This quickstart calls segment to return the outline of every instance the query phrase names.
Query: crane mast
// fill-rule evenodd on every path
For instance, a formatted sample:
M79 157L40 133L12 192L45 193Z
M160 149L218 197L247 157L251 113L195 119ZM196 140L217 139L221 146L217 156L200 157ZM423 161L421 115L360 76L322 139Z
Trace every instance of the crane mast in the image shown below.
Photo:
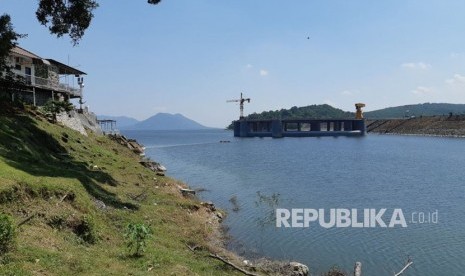
M243 113L244 109L244 103L246 102L250 103L251 98L243 98L243 93L241 93L240 99L229 100L226 102L239 102L240 106L240 120L244 119L245 118Z

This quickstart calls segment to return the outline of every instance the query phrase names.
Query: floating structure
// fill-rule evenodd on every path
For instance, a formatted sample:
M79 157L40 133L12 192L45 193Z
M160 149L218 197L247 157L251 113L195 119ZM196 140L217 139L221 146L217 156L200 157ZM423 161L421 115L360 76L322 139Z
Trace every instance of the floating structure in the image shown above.
M365 135L365 121L362 119L299 119L277 120L250 120L243 119L234 122L234 137L271 137L275 138L290 137L308 137L331 136L360 136Z
M279 119L257 120L248 120L243 117L240 120L234 121L234 137L271 137L275 138L290 137L310 137L333 136L363 136L366 132L365 122L361 108L366 105L357 102L356 107L356 119Z

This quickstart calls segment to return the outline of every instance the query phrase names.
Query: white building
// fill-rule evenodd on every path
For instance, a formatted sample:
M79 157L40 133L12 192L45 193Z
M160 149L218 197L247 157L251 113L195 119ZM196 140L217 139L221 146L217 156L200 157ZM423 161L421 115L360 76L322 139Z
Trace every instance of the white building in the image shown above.
M82 75L86 75L86 73L52 59L45 59L20 47L14 47L11 51L7 62L12 66L12 71L15 75L23 77L26 87L20 90L15 92L13 97L19 97L24 101L37 106L43 106L49 99L58 100L68 100L74 98L78 98L82 99L83 80Z

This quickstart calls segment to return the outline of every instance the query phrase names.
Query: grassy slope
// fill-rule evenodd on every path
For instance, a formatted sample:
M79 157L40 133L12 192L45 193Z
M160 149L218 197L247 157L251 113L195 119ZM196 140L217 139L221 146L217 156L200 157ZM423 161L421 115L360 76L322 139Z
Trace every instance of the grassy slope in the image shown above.
M169 178L158 176L138 164L138 156L105 137L85 137L70 129L48 123L44 120L23 115L0 116L0 212L10 214L17 224L30 216L36 214L32 219L18 228L15 249L0 258L0 275L74 275L78 274L107 275L209 275L236 274L219 261L208 257L206 250L193 253L186 248L185 243L200 244L204 249L212 246L207 241L209 236L215 233L215 224L210 213L197 202L180 196L176 186L181 184ZM151 225L153 232L144 255L139 258L127 257L123 235L125 226L130 222L141 222ZM79 226L86 219L90 218L98 240L93 244L85 242ZM96 199L105 203L106 207L102 209L97 207ZM97 170L91 169L93 165L99 166Z

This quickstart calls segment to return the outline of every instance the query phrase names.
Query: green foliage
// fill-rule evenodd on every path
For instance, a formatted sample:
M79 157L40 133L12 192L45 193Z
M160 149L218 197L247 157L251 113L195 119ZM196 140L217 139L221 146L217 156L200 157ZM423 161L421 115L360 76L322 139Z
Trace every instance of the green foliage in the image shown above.
M77 44L84 34L84 32L89 26L93 17L93 10L97 8L98 4L93 0L71 0L67 1L45 0L40 0L38 9L37 9L36 14L38 21L43 25L48 26L50 32L60 37L68 33L74 45Z
M150 237L151 233L151 229L147 226L142 223L135 224L131 223L127 225L126 231L124 235L130 255L135 256L141 256L145 250L146 244L146 240Z
M277 119L310 118L352 118L354 113L344 111L340 109L338 109L326 104L322 105L313 105L301 107L297 107L295 106L289 109L284 109L273 111L266 111L259 114L255 113L251 114L246 118L251 119Z
M12 24L10 16L6 14L0 15L0 72L7 71L10 69L6 62L6 58L8 57L10 51L17 43L16 41L20 38L25 36L15 32Z
M94 16L93 11L100 5L94 0L40 0L38 8L36 12L36 16L39 22L44 26L48 26L50 33L54 34L60 37L66 34L69 34L73 44L77 45L83 36L86 30L90 25L91 21ZM162 0L148 0L148 4L157 4Z
M17 91L23 89L25 85L25 81L23 77L15 75L14 73L8 70L1 76L0 77L0 101L5 103L6 102L11 102L12 98L12 95ZM15 102L17 103L21 101L21 99L16 95L14 98Z
M45 112L50 113L53 117L53 121L56 122L57 120L57 114L63 112L68 112L72 110L73 110L74 106L70 103L65 101L56 101L50 100L44 105L43 109Z
M3 214L0 214L0 255L1 255L7 251L13 246L15 234L15 229L13 221L11 217L7 215Z

